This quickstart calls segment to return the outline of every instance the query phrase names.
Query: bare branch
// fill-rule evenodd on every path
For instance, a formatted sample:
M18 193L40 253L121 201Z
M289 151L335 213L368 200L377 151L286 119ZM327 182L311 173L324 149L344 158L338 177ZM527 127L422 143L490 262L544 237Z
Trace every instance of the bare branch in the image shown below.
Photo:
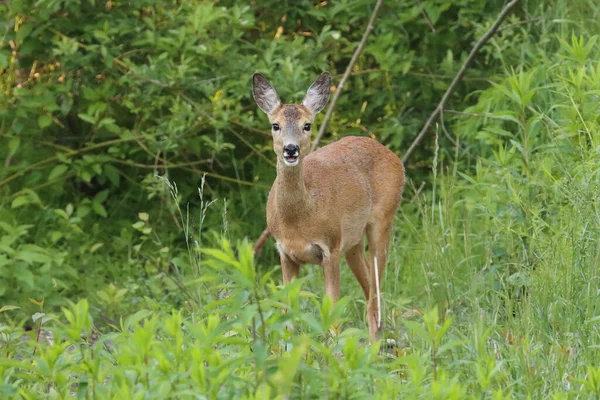
M443 112L454 114L467 116L474 117L489 119L505 121L511 122L515 122L515 120L513 119L500 116L497 116L489 114L473 113L461 111L456 110L444 109Z
M420 0L418 1L421 9L421 13L425 20L428 25L432 31L432 32L436 32L435 28L433 24L423 6Z
M498 32L501 32L507 29L517 26L527 24L537 24L543 21L541 17L537 17L530 19L524 20L514 23L507 25L500 29L498 29Z
M477 42L471 51L439 103L425 124L423 128L417 136L401 160L405 162L427 133L429 128L434 120L443 109L446 102L464 75L468 66L471 62L478 51L496 32L503 21L512 9L520 0L512 0L511 2L507 3L501 11L496 20L489 29Z
M442 129L445 135L448 139L455 147L459 147L459 146L458 142L454 140L454 139L447 130L445 126L443 113L444 111L443 109L440 113L440 121Z
M323 121L319 129L318 133L312 146L310 151L314 151L317 147L323 135L329 121L331 117L337 101L350 74L354 65L358 59L366 44L368 37L374 26L374 21L383 2L383 0L377 0L369 21L361 40L353 55L335 92L327 110Z

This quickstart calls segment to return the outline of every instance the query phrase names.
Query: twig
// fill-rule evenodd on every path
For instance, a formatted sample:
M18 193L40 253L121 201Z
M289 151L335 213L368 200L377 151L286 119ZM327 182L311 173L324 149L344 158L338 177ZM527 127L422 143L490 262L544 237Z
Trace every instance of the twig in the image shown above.
M369 21L361 40L353 55L337 88L330 103L324 118L310 151L314 151L317 147L322 137L333 112L334 108L346 82L351 73L353 67L364 48L369 35L373 28L374 21L383 2L383 0L377 0Z
M51 180L45 181L44 183L31 187L20 190L10 195L8 199L13 199L27 192L34 192L42 188L53 185L61 181L67 180L76 176L77 174L74 172L72 172Z
M239 133L232 129L228 128L229 131L235 136L243 143L247 146L256 154L263 159L275 169L276 165L272 160L267 157L259 150L255 147L241 135Z
M443 112L444 112L443 108L440 113L440 121L442 128L443 131L445 135L452 144L456 147L460 146L458 144L450 134L447 130L445 126Z
M496 20L489 29L477 42L462 65L460 69L442 98L440 102L426 122L424 126L402 158L403 163L406 161L423 138L427 134L428 130L432 123L444 107L446 102L464 75L468 66L478 51L495 33L505 18L512 9L520 0L512 0L511 2L507 3L501 11Z
M497 31L499 32L503 31L512 27L514 27L519 25L530 24L528 23L535 24L540 23L543 19L540 17L524 20L514 23L507 25Z
M240 141L246 145L254 152L259 156L266 160L270 164L275 168L275 164L257 149L249 142L243 138L240 134L228 126L224 129L226 129L237 137ZM217 122L217 120L203 110L192 98L185 94L182 91L179 95L193 107L197 109L200 113L213 122Z
M175 164L160 164L156 165L152 164L144 164L126 160L120 160L113 157L112 162L119 164L145 169L168 168L181 168L186 170L190 170L186 167L200 163L204 163L205 161L190 162ZM252 182L240 180L226 176L210 172L203 171L197 170L192 171L194 172L204 174L213 178L244 185L263 188L268 190L268 186Z
M512 122L517 122L513 119L512 119L500 116L497 116L489 114L473 113L455 110L445 109L444 112L454 114L462 115L466 116L484 118L498 120Z
M425 73L412 71L409 71L404 74L410 76L421 77L434 80L435 79L452 79L455 77L451 75ZM376 68L371 69L367 69L356 71L351 72L350 76L355 76L374 73L388 73L390 72ZM490 82L493 78L473 77L463 77L463 81L481 81ZM343 74L338 74L331 76L335 79L339 77L343 76Z
M420 0L419 0L419 4L421 9L420 11L426 22L432 31L433 32L435 33L436 31L434 26L428 15L423 6Z
M63 153L66 157L75 156L101 148L107 147L111 145L116 144L143 139L143 137L137 136L110 140L92 145L76 150L72 149ZM0 188L5 185L28 172L44 166L58 160L59 156L54 156L25 167L12 175L0 181ZM245 185L259 187L268 188L268 186L246 181L241 181L237 179L213 173L207 172L206 174L214 178ZM141 164L124 160L120 160L113 158L113 162L140 168L156 169L154 165ZM173 168L180 168L188 170L191 166L204 163L207 161L196 161L192 162L164 165L164 167ZM193 170L193 172L198 172L198 170Z
M420 188L416 189L415 188L413 184L413 189L415 192L414 196L413 197L410 202L411 204L415 202L416 198L417 200L421 192L425 185L425 184L424 180L419 187Z
M74 150L74 149L64 153L65 156L72 156L91 151L100 148L106 147L115 144L136 140L137 137L129 137L127 138L122 138L118 139L110 140L83 148L82 149ZM58 160L59 156L54 156L28 166L16 172L12 175L5 179L0 182L0 187L4 186L13 180L26 173L37 168L53 162Z
M230 123L239 127L243 128L248 131L251 132L259 134L266 137L271 138L271 134L266 132L263 130L248 126L246 124L242 124L239 120L235 119L234 119L227 121Z

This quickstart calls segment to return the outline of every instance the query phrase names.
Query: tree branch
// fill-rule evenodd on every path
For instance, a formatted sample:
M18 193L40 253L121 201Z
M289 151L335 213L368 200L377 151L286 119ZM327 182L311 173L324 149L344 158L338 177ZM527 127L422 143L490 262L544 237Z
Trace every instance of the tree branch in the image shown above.
M476 117L480 118L498 120L510 122L518 122L513 119L500 116L497 116L489 114L473 113L462 111L447 109L444 110L444 112L454 114L467 116L472 117Z
M245 185L265 188L269 187L252 182L244 181L210 172L199 171L195 169L189 168L195 165L204 163L207 161L196 161L176 164L167 164L160 166L170 168L180 168L204 174L213 178ZM61 154L68 157L75 156L95 150L117 144L144 139L142 136L132 136L130 137L110 140L79 149L70 149ZM23 168L17 171L10 176L0 181L0 188L28 172L47 165L58 160L60 156L53 156ZM141 164L125 160L120 160L113 158L113 162L140 168L147 168L154 169L157 165L151 165Z
M439 103L426 122L424 126L402 158L403 163L407 160L418 145L427 133L429 128L434 120L443 109L446 102L464 75L468 66L471 62L478 51L496 32L502 22L519 0L512 0L504 6L493 25L489 29L477 42L469 54Z
M374 21L383 2L383 0L377 0L369 21L361 40L353 55L335 92L327 110L323 121L319 129L318 133L312 146L310 151L314 151L317 147L323 135L329 121L331 117L337 101L350 74L354 65L358 59L366 44L368 37L374 26Z

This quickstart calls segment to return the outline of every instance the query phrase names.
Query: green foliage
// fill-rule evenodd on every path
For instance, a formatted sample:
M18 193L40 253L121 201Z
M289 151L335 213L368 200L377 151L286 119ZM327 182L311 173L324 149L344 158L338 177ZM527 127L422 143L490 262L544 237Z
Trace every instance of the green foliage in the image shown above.
M0 4L0 306L0 396L4 398L393 398L595 398L599 397L600 249L600 64L599 55L600 7L592 1L523 2L478 54L430 137L407 164L408 184L397 219L383 286L384 338L369 345L361 290L346 267L342 269L343 299L334 305L323 293L322 275L317 268L305 267L302 278L282 287L274 249L269 244L257 258L246 238L256 238L263 228L266 191L275 176L266 120L251 101L250 78L255 70L266 73L287 101L296 101L319 71L329 69L339 80L356 46L373 5L371 1L300 2L120 2L15 0ZM372 35L340 99L329 127L328 141L348 134L373 136L399 153L411 142L477 39L489 28L503 2L427 0L385 3Z

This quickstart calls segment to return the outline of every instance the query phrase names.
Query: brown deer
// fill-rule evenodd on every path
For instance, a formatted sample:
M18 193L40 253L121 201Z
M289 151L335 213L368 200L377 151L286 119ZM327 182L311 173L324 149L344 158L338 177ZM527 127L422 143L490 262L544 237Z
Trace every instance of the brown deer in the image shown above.
M384 271L394 216L402 195L404 184L404 168L400 159L386 147L372 139L364 137L346 137L310 153L314 117L328 104L331 75L325 71L309 88L301 104L282 104L274 88L263 75L256 73L253 77L253 94L258 107L267 114L272 127L273 144L277 159L277 176L268 197L267 210L267 228L276 241L279 250L284 284L288 283L299 275L299 266L306 263L321 265L324 271L325 293L335 302L340 298L340 257L343 255L361 287L367 300L367 317L371 339L375 341L381 329L380 283ZM366 262L363 237L365 233L368 239L370 256L374 262Z

